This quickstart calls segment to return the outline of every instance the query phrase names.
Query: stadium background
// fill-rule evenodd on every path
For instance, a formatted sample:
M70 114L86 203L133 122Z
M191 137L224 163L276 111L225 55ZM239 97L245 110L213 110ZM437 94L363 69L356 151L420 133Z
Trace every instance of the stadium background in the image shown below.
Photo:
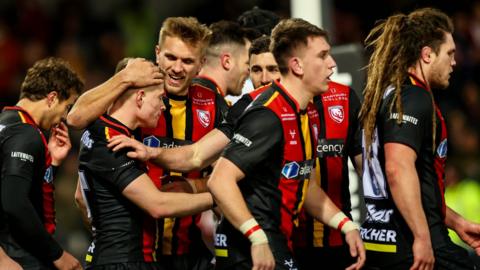
M298 5L306 0L224 0L178 0L172 1L134 0L1 0L0 5L0 107L15 104L18 98L19 87L27 69L37 60L49 56L61 57L69 61L86 81L86 90L103 82L111 76L118 60L126 56L139 56L154 60L154 48L162 21L168 16L195 16L203 23L209 24L221 19L235 20L239 15L255 6L274 12L283 18L292 16L292 5ZM434 6L452 16L455 26L456 56L457 64L449 89L438 94L440 106L445 115L449 128L449 159L447 167L448 200L451 205L470 219L480 222L480 167L479 163L480 101L480 1L464 0L417 1L409 0L363 1L332 0L322 2L324 18L322 24L329 32L333 49L339 68L338 79L350 83L360 94L364 79L364 66L366 57L361 43L376 21L399 11L407 12L417 7ZM57 237L64 246L79 258L83 257L89 240L74 202L73 194L75 190L79 131L72 131L73 150L61 168L56 184L56 198L58 229Z

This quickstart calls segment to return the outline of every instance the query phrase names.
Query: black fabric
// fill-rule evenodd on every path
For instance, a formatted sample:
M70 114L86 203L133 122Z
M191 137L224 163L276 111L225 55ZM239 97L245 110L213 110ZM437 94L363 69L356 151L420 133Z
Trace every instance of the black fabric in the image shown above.
M329 267L327 268L330 270L343 270L351 265L356 262L356 258L351 257L348 245L344 245L339 247L315 248L295 249L295 257L301 270L314 270L319 269L319 263L324 262L328 262Z
M88 270L171 270L171 269L163 267L163 266L157 263L137 262L132 262L130 263L122 263L110 264L95 266L91 266L85 268Z
M231 141L224 151L223 156L231 161L235 164L247 175L254 173L257 165L260 164L264 165L268 158L271 157L272 152L278 152L277 148L281 147L283 140L283 133L280 121L276 115L271 111L265 108L259 108L248 112L242 117Z
M226 120L222 122L218 128L220 130L230 139L233 137L234 130L237 123L240 118L240 117L248 106L252 101L251 95L245 94L229 109L225 119Z
M98 119L87 128L82 135L79 159L79 175L86 202L92 215L92 225L94 233L94 239L87 253L94 259L87 260L88 266L143 261L143 221L145 214L140 208L123 196L122 191L145 172L143 165L139 162L131 159L126 156L128 148L114 153L107 146L108 140L107 136L122 134L129 135L130 131L123 124L108 116L104 115L105 122L102 118Z
M371 251L372 256L381 258L375 262L383 263L387 262L391 264L396 263L411 255L411 250L414 238L408 226L393 201L385 174L384 143L397 143L405 145L413 149L417 155L415 166L419 179L422 205L426 216L433 248L443 248L449 245L450 241L443 217L443 194L439 184L445 179L438 179L435 163L436 153L432 148L432 117L434 106L428 90L408 82L402 87L401 96L403 111L403 122L397 123L398 116L395 106L390 112L390 105L393 99L393 89L389 90L383 100L378 114L376 125L378 133L378 140L372 144L371 160L367 162L364 156L364 190L367 213L366 219L361 229L361 235L365 242L379 244L386 244L396 248L396 252L392 253ZM436 136L437 140L435 144L437 148L442 143L446 143L446 138L442 138L442 120L436 117L437 125Z
M32 254L39 260L50 262L59 258L64 251L46 230L43 224L43 206L42 187L46 167L45 148L39 131L33 126L22 122L16 110L2 112L0 116L0 147L1 155L0 159L1 175L1 206L0 245L9 246L7 255L21 259L22 255Z

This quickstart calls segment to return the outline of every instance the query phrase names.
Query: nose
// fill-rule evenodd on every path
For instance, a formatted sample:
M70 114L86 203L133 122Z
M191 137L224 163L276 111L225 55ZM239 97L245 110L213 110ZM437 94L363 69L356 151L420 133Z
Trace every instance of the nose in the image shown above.
M331 61L331 63L329 67L331 68L329 69L332 69L336 67L337 66L335 61L333 57L331 56L333 55L329 55L329 57Z
M269 72L265 70L262 72L261 83L264 85L268 84L269 82L270 84L271 79L268 73Z
M182 63L180 59L176 60L172 68L172 70L176 73L181 73L183 69L183 67Z

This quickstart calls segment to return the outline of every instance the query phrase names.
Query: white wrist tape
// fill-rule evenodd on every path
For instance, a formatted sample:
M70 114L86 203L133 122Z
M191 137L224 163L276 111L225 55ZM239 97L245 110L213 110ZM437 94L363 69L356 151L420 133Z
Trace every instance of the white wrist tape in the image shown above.
M267 237L265 233L261 228L260 226L254 218L251 218L243 223L240 227L239 230L249 239L253 246L254 245L269 243Z
M340 211L332 217L328 223L329 226L336 229L340 230L345 234L348 232L356 229L357 231L360 227L354 222L349 219L344 213Z

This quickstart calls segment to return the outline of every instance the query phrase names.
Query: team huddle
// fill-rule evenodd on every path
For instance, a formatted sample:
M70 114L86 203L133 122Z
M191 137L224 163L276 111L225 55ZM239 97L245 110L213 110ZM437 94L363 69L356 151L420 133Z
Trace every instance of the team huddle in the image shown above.
M337 62L331 56L328 35L324 30L302 19L272 19L271 24L249 25L248 13L237 22L221 21L207 26L190 17L170 17L163 22L155 49L155 63L139 58L126 58L119 61L114 75L104 83L82 94L83 82L67 62L57 58L40 59L29 69L20 89L20 99L16 106L6 107L0 115L0 206L0 269L83 269L155 269L160 270L259 269L476 269L467 252L453 244L446 229L451 228L480 256L480 225L466 220L445 205L444 188L447 136L445 122L431 92L447 88L455 63L452 21L442 12L428 7L408 13L390 16L373 28L366 40L366 46L372 49L363 103L352 88L330 80ZM55 230L54 187L55 172L71 149L68 127L82 130L75 201L92 236L83 264L61 247L52 236ZM361 227L352 221L348 165L350 159L362 181L367 214ZM255 89L246 93L233 105L226 101L225 96L239 96L248 77ZM253 9L254 14L267 17L271 14Z

